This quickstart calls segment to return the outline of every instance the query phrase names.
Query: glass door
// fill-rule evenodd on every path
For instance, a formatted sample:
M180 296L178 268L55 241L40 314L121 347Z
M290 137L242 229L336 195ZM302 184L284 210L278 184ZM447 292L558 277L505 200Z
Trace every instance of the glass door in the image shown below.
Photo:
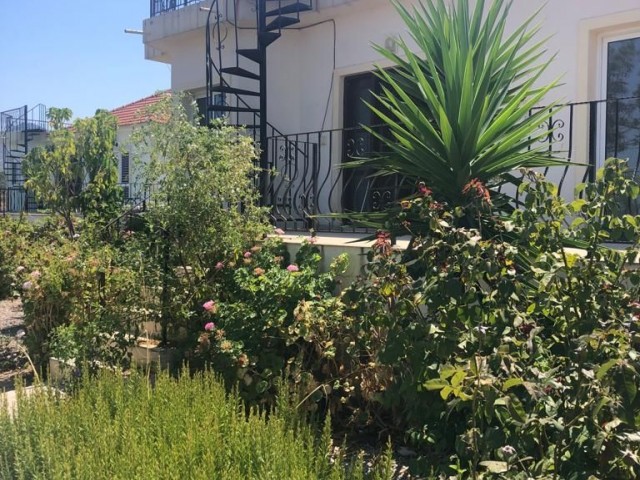
M633 34L606 38L603 47L604 66L603 79L604 98L606 99L604 112L600 111L600 132L604 132L599 135L600 151L600 162L613 157L627 160L629 168L629 175L637 179L640 177L640 31ZM640 207L637 201L621 200L621 206L624 213L638 214Z
M606 39L604 47L605 63L604 86L606 102L606 110L604 152L604 158L616 157L627 160L635 176L639 174L638 168L640 164L640 31L634 35Z
M344 83L344 110L343 125L344 129L342 162L346 163L361 158L383 153L383 144L373 135L362 127L366 126L381 134L385 135L388 129L381 120L371 109L369 105L382 109L375 95L382 94L382 81L372 72L345 77ZM362 212L383 210L398 198L402 181L398 175L377 177L372 176L375 172L372 168L366 167L343 170L342 206L344 211Z

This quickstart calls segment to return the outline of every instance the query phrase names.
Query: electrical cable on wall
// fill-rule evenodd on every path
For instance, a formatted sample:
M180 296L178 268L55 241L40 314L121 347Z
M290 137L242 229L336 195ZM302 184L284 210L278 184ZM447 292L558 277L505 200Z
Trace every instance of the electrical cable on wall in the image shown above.
M333 26L333 64L331 74L330 82L330 86L324 113L322 123L320 130L323 131L325 127L330 105L333 92L333 75L335 71L337 63L337 28L336 24L335 19L329 19L308 26L297 28L293 28L290 30L304 30L325 24L330 22Z

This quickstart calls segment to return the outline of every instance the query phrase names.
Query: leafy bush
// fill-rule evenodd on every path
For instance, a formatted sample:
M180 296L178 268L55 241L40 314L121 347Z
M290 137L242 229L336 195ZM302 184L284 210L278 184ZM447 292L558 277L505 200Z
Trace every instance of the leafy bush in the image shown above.
M145 227L140 233L139 241L147 240L145 250L151 253L150 259L155 263L162 289L162 314L166 341L180 336L180 332L193 330L193 312L199 308L201 298L216 275L215 264L222 259L235 257L250 247L272 229L266 221L265 209L258 207L258 197L253 181L257 171L254 165L257 155L251 139L241 134L238 129L220 123L214 128L202 127L188 117L178 98L174 96L156 104L146 113L151 118L160 120L146 125L135 134L136 153L145 164L145 183L155 185L148 212L144 213Z
M414 234L408 263L392 250L389 236L381 232L378 236L365 277L344 292L341 301L343 331L335 347L352 353L351 369L343 372L351 381L352 417L408 432L409 438L422 448L427 463L443 473L474 477L537 478L556 475L560 478L634 478L640 466L638 447L640 439L640 302L640 272L628 266L639 258L640 218L621 214L620 195L637 197L640 187L626 176L624 162L610 160L594 184L579 187L584 197L568 204L558 197L556 187L532 172L521 189L527 207L504 220L494 218L493 235L483 238L478 230L456 226L456 220L486 206L471 202L466 211L433 201L427 190L404 202L395 227ZM622 238L633 240L625 249L617 250L601 246L604 241ZM587 245L584 250L565 249L568 239Z
M20 289L23 303L27 336L25 341L37 365L46 368L48 359L52 354L62 359L74 359L78 362L85 360L93 364L119 365L127 361L126 349L132 341L130 334L135 333L136 328L146 317L141 305L141 296L144 282L136 270L122 264L119 252L111 246L93 247L82 242L68 241L61 244L41 245L36 259L31 259L31 268L26 268L22 274Z
M393 68L377 70L383 86L381 95L375 95L381 106L372 110L388 128L368 130L383 144L386 154L352 163L369 167L380 175L397 175L418 181L428 179L436 197L454 207L467 202L463 190L473 180L495 187L506 182L519 182L511 173L519 168L547 167L566 163L549 155L542 140L550 133L543 128L558 108L554 102L546 108L534 109L547 99L558 80L542 86L539 81L553 60L545 57L544 42L535 39L540 29L535 15L527 19L511 33L506 33L512 1L423 0L409 7L396 0L394 4L405 25L413 47L403 39L399 39L396 52L377 46L376 51L390 62Z
M71 130L66 124L73 114L70 109L50 108L47 114L53 128L49 136L49 144L44 147L38 147L29 152L23 163L26 180L25 187L35 193L37 199L64 219L69 236L76 234L76 222L75 213L79 211L93 222L106 223L116 216L120 211L123 194L117 184L117 163L114 151L117 138L117 119L106 110L98 110L94 117L76 120Z
M200 331L198 355L208 360L233 384L237 380L244 399L253 402L273 402L274 384L286 372L293 383L304 383L306 388L313 389L327 376L326 368L329 360L335 354L332 340L335 330L333 324L310 318L305 312L312 305L322 305L333 302L337 276L345 271L348 260L345 254L336 258L327 273L318 272L321 259L318 249L311 243L303 243L293 263L289 263L284 244L273 239L257 246L230 261L220 260L209 299L202 307L203 315L198 326Z
M0 300L9 297L15 293L16 270L20 265L20 256L24 254L24 250L28 248L27 237L32 230L31 226L25 221L2 216L0 219Z
M346 460L344 452L335 456L328 422L320 436L300 418L286 399L281 399L277 410L268 417L254 411L247 415L237 396L228 397L224 387L209 373L192 377L185 375L176 380L162 374L154 382L135 375L126 379L106 373L94 380L88 380L71 396L62 396L53 391L40 391L30 398L20 397L16 416L12 420L4 406L0 404L0 478L38 478L145 479L150 478L233 479L391 479L391 454L386 452L365 475L361 456Z

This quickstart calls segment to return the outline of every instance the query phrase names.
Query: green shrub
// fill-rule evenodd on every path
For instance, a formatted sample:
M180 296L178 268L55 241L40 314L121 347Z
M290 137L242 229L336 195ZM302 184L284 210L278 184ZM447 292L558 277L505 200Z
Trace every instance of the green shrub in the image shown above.
M36 364L46 370L48 359L52 355L65 360L74 359L78 362L86 361L92 364L120 365L127 362L126 348L133 342L130 334L135 334L136 327L148 317L142 305L142 292L144 281L137 271L122 263L121 252L107 245L96 247L79 241L66 241L62 244L42 245L22 275L20 289L23 303L27 336L25 341Z
M64 220L68 234L71 238L76 232L77 213L81 212L84 218L90 218L92 222L104 224L116 217L122 204L122 190L118 187L117 162L114 151L117 141L117 118L105 110L97 110L94 117L74 120L73 128L68 128L66 124L72 117L71 109L51 107L48 111L47 116L52 129L48 136L48 145L32 149L24 159L23 166L26 179L25 187L35 193L36 198Z
M0 219L0 299L4 299L11 296L15 292L16 270L19 266L19 253L25 247L26 239L26 234L29 230L29 225L25 222L20 222L8 217L1 216Z
M197 354L210 362L233 384L237 380L242 397L249 402L273 403L274 385L286 372L294 383L304 383L306 388L313 389L327 376L326 367L335 354L332 341L335 330L333 324L310 317L305 313L313 305L324 305L335 301L336 276L344 272L348 262L346 254L335 259L328 273L319 273L321 257L318 249L312 243L303 243L293 262L289 261L284 245L275 239L248 250L232 260L221 259L206 303L199 309L202 313L197 324L199 336Z
M209 372L192 378L188 374L174 380L163 374L151 381L135 375L128 379L104 372L95 380L84 380L82 387L69 396L43 391L30 398L20 398L15 419L9 416L4 406L0 404L0 478L146 479L150 478L243 480L250 479L391 479L390 453L384 454L366 476L360 456L347 461L344 454L334 455L328 422L321 436L302 421L286 399L281 399L277 410L267 417L253 410L248 415L237 396L228 397L224 388Z
M393 227L415 234L407 256L393 252L388 234L379 233L365 276L344 292L339 308L343 313L341 336L334 339L337 348L351 353L352 362L342 373L351 382L349 405L357 406L351 418L397 429L421 448L426 462L444 473L476 478L587 478L635 478L640 466L640 323L640 272L628 264L639 259L640 218L621 214L620 196L638 197L639 186L627 178L625 162L612 160L598 174L597 183L580 187L583 197L569 204L557 196L557 187L531 172L521 190L526 206L507 219L493 218L492 235L456 225L456 220L488 206L473 201L464 209L450 209L424 192L404 202ZM633 242L620 251L601 245L612 239L629 239ZM583 251L563 248L570 239L586 246ZM320 319L327 313L310 311Z
M145 162L145 183L155 186L148 212L144 213L145 228L140 234L140 241L147 240L146 250L160 275L162 314L166 341L179 337L181 331L193 331L193 314L200 306L202 296L216 275L215 264L222 259L237 256L273 230L266 220L266 210L258 205L258 195L253 182L257 172L254 163L258 157L252 139L241 134L238 129L220 123L213 128L202 127L189 119L178 98L173 97L158 103L147 114L152 118L161 118L161 122L151 122L135 134L136 152Z

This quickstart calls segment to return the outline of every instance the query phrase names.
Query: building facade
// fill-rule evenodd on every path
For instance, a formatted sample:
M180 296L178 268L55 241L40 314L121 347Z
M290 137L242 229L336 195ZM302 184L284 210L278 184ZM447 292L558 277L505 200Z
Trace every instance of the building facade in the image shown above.
M389 0L151 0L150 17L144 21L145 58L172 65L172 90L188 91L198 100L202 113L212 118L225 115L231 123L246 125L260 142L265 153L262 166L279 172L262 182L265 197L273 209L274 220L289 228L335 228L304 220L309 215L380 208L398 196L401 180L371 181L363 171L346 173L337 167L346 160L376 150L375 139L358 127L376 122L362 100L371 101L379 85L373 72L376 66L389 66L372 47L372 43L394 49L396 37L409 40L402 21ZM561 78L561 84L547 101L560 101L567 104L547 126L549 149L576 162L592 166L548 172L570 193L575 185L593 175L594 169L610 156L627 158L635 169L640 160L640 6L637 0L549 0L545 2L515 1L511 7L509 28L513 30L541 8L538 18L541 25L540 39L547 38L547 54L556 56L541 83ZM415 0L399 0L404 5L411 6Z

